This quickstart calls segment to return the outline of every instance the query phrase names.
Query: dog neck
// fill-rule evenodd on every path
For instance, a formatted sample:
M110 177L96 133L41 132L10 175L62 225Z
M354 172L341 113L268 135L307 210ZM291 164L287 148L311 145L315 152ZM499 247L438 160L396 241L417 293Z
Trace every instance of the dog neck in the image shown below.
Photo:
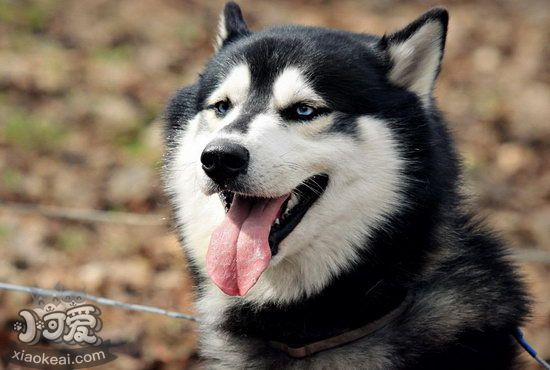
M361 264L333 281L328 287L318 294L284 306L268 304L259 308L249 304L240 304L229 309L222 325L223 330L237 336L258 338L267 342L277 342L289 347L301 347L358 329L383 318L401 305L407 296L407 287L398 279L396 271L386 265L386 270L369 263L368 267Z
M350 330L332 337L318 341L299 347L292 347L285 343L274 341L269 341L268 344L272 347L281 351L294 358L304 358L315 354L319 352L324 351L343 346L370 335L380 330L391 323L396 320L407 311L412 301L412 295L409 294L398 306L383 316L358 328Z

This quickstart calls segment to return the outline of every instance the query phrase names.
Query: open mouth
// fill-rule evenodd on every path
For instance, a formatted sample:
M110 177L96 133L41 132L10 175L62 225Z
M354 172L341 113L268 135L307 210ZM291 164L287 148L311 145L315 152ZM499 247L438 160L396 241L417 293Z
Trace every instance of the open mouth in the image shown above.
M291 192L281 207L277 217L271 227L268 240L272 256L277 255L279 243L290 234L298 224L309 209L322 194L328 184L329 175L323 174L319 174L311 177L306 180ZM229 191L221 191L219 194L227 214L231 207L235 194ZM265 200L265 198L253 197L249 197L250 202L256 202Z
M252 195L223 191L219 193L226 210L226 216L224 220L213 232L207 253L206 266L208 273L218 287L227 294L234 295L244 295L252 287L269 264L270 259L278 252L278 245L295 229L309 209L323 193L328 184L329 178L327 174L318 174L309 178L288 194L273 198L265 198Z

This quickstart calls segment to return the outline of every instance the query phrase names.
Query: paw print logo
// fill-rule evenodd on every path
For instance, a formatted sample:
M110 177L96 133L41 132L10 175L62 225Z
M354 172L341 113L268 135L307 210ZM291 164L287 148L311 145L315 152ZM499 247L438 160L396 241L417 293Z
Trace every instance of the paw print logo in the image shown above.
M55 304L49 303L51 304L47 304L44 308L44 309L46 312L50 312L54 311L56 307Z
M71 303L70 301L69 306L74 307L78 305L78 304L75 300L71 300Z
M23 330L23 326L24 327L22 322L18 321L13 324L13 330L17 332L21 332Z
M45 328L45 324L44 321L40 320L36 323L36 328L40 330L43 330Z

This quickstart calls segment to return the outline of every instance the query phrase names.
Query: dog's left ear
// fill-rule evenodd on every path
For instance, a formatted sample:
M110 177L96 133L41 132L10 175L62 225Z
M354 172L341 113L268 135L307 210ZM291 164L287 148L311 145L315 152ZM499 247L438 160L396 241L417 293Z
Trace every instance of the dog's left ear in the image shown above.
M403 29L392 34L383 36L379 43L380 47L387 52L390 64L388 76L393 83L417 94L425 104L429 104L431 94L435 81L440 69L445 44L448 22L448 12L442 8L434 8L421 16Z
M215 48L217 52L222 47L239 38L250 34L251 33L242 15L240 6L231 1L227 2L221 15L220 16L218 27L218 33L216 39Z

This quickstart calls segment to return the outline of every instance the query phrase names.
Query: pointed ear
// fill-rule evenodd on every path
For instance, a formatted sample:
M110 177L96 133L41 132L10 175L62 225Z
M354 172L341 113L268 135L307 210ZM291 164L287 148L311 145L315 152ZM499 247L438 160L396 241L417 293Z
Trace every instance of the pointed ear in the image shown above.
M417 94L425 104L429 104L435 81L440 69L445 44L448 21L448 12L442 8L436 8L429 11L401 30L390 35L385 35L380 41L380 46L386 51L389 58L390 66L388 77L393 83Z
M234 2L231 1L226 3L223 11L220 16L218 27L218 33L216 38L215 47L216 51L217 51L229 43L243 36L250 34L248 27L244 21L240 7Z

